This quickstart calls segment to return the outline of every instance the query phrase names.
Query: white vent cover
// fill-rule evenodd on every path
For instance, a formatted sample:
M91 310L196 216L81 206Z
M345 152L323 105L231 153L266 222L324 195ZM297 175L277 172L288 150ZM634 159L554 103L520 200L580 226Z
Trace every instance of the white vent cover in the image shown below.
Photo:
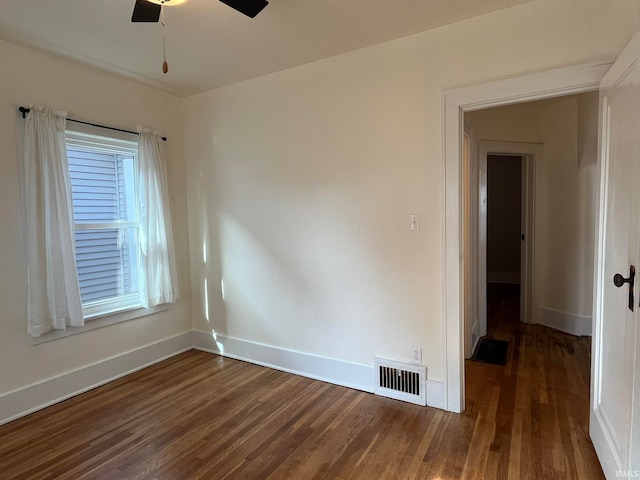
M375 357L375 368L376 376L374 388L374 394L421 405L426 405L426 366L400 362Z

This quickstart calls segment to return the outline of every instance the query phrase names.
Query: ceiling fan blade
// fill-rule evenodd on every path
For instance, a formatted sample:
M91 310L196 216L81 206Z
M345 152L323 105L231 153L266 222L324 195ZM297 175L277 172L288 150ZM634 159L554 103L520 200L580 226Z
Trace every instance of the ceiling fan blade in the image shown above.
M158 22L160 16L161 10L161 6L157 4L152 3L146 0L136 0L131 20L131 22Z
M259 13L270 3L266 0L220 0L221 2L242 13L246 15L251 18L253 18Z

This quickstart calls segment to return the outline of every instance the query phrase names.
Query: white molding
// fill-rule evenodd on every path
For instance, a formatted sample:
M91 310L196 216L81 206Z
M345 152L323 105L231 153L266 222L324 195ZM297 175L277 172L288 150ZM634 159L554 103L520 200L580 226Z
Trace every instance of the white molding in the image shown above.
M443 330L444 346L443 356L445 381L444 397L446 410L461 413L464 409L464 343L463 316L464 292L462 281L463 264L465 260L461 241L462 221L461 205L462 201L461 176L463 116L464 112L486 108L597 90L600 82L612 63L604 61L546 71L443 92L443 193L444 202L443 217L444 230L443 301L444 326Z
M471 111L518 103L533 101L597 90L600 82L613 64L613 59L611 59L560 68L488 82L461 88L444 91L446 106L458 106L465 111Z
M0 396L0 425L4 424L107 383L181 353L192 349L192 332L188 331L92 364L67 373L8 392Z
M374 391L375 373L373 365L364 365L268 345L256 342L194 329L193 334L193 343L195 349L254 364L330 383L371 393ZM443 409L444 405L444 383L439 381L427 380L427 406Z
M539 307L538 323L557 330L577 336L591 336L592 332L592 317L572 314L544 307Z
M444 386L444 382L431 380L427 380L427 406L437 408L444 410L445 409L444 394L445 391Z
M203 331L191 330L80 368L0 395L0 425L4 424L85 392L189 350L196 349L302 376L350 388L372 393L374 385L374 366L361 365L306 353L289 350L220 335L215 340L212 334ZM444 409L444 382L426 379L427 406Z
M343 386L373 393L374 372L372 366L357 364L297 351L272 346L260 343L199 330L193 330L193 337L194 348L234 359L243 361Z

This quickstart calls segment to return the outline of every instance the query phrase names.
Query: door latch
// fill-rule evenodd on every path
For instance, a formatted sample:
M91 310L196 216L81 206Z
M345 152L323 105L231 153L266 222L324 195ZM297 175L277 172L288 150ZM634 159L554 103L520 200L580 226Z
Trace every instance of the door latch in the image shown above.
M616 273L613 278L614 285L619 288L623 286L626 282L629 284L628 290L629 294L628 308L632 311L634 311L634 288L635 270L635 266L631 265L629 272L629 278L624 278L620 273Z

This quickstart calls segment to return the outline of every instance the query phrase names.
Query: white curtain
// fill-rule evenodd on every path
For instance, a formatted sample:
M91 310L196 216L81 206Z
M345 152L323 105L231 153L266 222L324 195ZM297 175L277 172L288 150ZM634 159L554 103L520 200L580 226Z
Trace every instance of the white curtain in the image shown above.
M27 270L28 332L35 338L53 329L63 330L68 326L83 326L84 322L75 259L75 248L71 190L64 134L66 121L66 113L52 111L35 105L26 116L21 147L23 164L21 164L24 224L26 244Z
M156 305L175 302L179 296L168 191L164 143L159 134L148 129L139 127L138 160L138 188L140 227L139 237L140 252L139 261L141 269L140 277L143 307L148 308Z

